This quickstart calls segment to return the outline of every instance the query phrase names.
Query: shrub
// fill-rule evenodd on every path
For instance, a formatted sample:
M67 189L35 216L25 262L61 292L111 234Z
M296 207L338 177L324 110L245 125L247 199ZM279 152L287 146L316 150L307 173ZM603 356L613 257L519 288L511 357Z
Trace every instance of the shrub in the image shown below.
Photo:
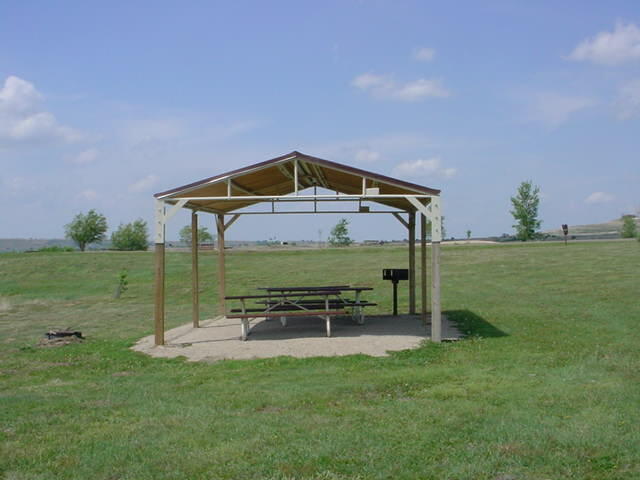
M56 245L52 246L42 247L37 250L37 252L55 253L62 252L72 252L76 250L72 247L68 246L54 246Z
M188 225L179 230L180 241L190 246L192 242L192 229L190 225ZM201 244L213 241L213 237L206 227L200 227L197 234L198 240L198 244L201 245Z
M540 200L539 194L540 190L538 186L535 186L531 180L521 182L516 195L510 199L513 207L511 213L517 223L513 226L516 230L516 235L518 240L525 241L535 239L537 230L540 228L541 222L538 218L538 208Z
M348 235L348 228L349 222L343 217L333 228L330 233L329 239L329 243L333 246L349 246L353 241Z
M638 232L637 226L634 217L630 215L623 216L623 222L621 234L622 238L633 238L637 236Z
M148 246L147 235L148 237L146 221L139 219L131 223L125 224L121 224L116 231L112 233L111 237L112 247L117 250L124 250L128 251L139 250L147 250Z
M105 233L107 229L107 222L105 216L92 209L85 215L81 213L75 216L71 223L65 226L66 237L72 239L77 245L83 252L88 244L101 241L105 238Z

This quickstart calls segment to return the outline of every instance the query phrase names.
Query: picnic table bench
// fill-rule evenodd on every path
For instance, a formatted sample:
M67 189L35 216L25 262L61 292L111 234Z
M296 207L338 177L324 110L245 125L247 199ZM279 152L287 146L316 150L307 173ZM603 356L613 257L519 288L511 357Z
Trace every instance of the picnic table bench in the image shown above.
M249 333L251 319L262 318L268 320L272 318L279 318L284 327L287 323L287 317L304 316L320 317L325 320L327 337L331 337L331 318L338 315L344 315L348 313L347 309L351 310L351 314L361 325L364 321L363 308L367 306L375 306L375 303L360 300L360 292L373 289L369 287L353 287L341 285L339 286L302 287L270 287L260 288L260 290L267 290L267 294L253 295L225 296L225 300L240 300L242 308L233 308L225 317L230 318L237 318L241 320L241 332L242 340L247 340ZM353 291L357 294L355 300L346 299L342 295L342 291ZM252 300L256 305L247 307L247 300Z

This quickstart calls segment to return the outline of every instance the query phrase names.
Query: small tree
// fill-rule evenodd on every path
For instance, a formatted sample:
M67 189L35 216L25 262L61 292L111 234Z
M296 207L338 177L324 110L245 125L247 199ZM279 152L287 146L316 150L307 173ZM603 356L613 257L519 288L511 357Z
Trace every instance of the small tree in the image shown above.
M522 182L518 188L516 196L510 198L513 208L510 212L513 216L517 223L513 226L516 230L516 236L519 240L526 241L534 238L538 229L540 228L541 222L538 218L538 208L540 199L538 186L534 186L531 180Z
M624 215L623 218L623 222L621 234L622 238L633 238L637 236L638 232L637 226L634 218L630 215Z
M333 246L346 246L350 245L353 241L348 235L348 228L349 222L345 218L341 218L338 222L333 228L330 233L328 241Z
M200 227L197 234L198 240L198 246L204 243L213 241L213 237L206 227ZM192 242L192 229L190 225L187 225L180 230L179 234L181 242L185 243L190 246Z
M81 251L85 251L86 245L104 240L107 229L107 222L104 216L91 209L86 215L81 213L77 214L71 222L65 226L65 231L66 237L72 240L77 244Z
M143 219L139 219L131 223L125 224L121 224L116 231L112 233L111 238L112 246L117 250L124 250L128 251L139 250L147 250L148 246L148 239L147 224Z
M467 239L470 240L472 233L471 229L466 231Z

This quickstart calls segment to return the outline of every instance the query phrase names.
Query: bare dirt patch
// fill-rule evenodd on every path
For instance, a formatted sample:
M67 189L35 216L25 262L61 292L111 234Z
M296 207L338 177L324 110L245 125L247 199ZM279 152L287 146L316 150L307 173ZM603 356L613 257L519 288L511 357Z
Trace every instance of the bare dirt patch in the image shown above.
M44 338L40 339L36 346L42 348L51 348L64 346L66 345L82 343L84 340L80 338L73 336L65 337Z

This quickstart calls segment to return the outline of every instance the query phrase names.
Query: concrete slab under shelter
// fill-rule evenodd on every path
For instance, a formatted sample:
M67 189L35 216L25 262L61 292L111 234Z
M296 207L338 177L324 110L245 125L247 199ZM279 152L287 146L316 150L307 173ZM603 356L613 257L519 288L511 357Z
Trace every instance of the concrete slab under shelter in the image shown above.
M420 315L367 315L364 325L359 325L349 317L335 317L332 321L332 336L327 338L324 320L316 317L290 317L287 321L287 327L283 327L278 319L257 319L252 322L250 334L247 341L241 341L240 320L219 317L201 322L200 328L194 329L191 323L166 331L166 345L154 346L154 335L144 337L133 346L133 350L157 357L173 358L183 356L192 361L216 361L226 359L250 359L283 356L301 357L336 356L359 354L374 356L387 356L388 352L416 348L429 337L430 325L424 325ZM444 314L442 320L442 339L447 340L457 340L463 336Z

